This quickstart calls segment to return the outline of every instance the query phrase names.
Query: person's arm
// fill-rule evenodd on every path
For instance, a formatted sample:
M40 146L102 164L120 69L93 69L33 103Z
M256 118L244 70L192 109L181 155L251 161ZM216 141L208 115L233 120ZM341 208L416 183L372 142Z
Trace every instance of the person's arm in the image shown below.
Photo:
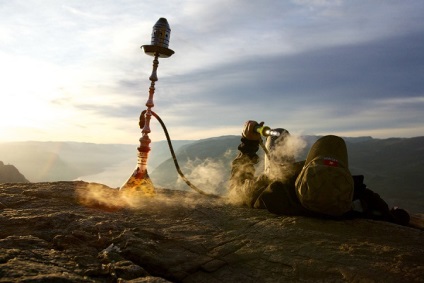
M370 189L363 183L364 179L364 175L356 175L358 176L353 176L355 185L354 200L360 200L362 213L362 217L378 220L388 221L402 225L408 225L410 218L409 213L403 209L398 208L394 208L390 209L387 203L383 200L379 194L375 192Z
M260 135L254 131L254 127L261 125L254 121L247 121L242 134L241 143L238 147L239 153L232 163L230 185L230 197L237 202L252 207L259 196L267 185L267 181L261 176L258 180L255 176L256 167L255 166L258 162L259 158L257 154L261 137Z

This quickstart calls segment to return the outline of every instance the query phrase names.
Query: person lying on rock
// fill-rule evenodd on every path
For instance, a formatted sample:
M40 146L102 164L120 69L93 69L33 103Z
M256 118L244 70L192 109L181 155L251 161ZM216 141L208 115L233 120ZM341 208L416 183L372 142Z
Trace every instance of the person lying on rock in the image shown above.
M290 134L284 129L276 129L281 135L277 137L273 136L267 136L265 147L268 152L265 157L265 171L257 177L255 165L259 162L258 150L263 137L255 130L264 124L253 121L247 121L242 132L241 143L238 147L239 153L232 163L230 186L230 195L235 196L241 204L254 208L267 209L272 213L283 215L299 215L340 219L358 217L387 221L403 225L408 225L410 218L406 211L397 207L390 209L387 204L379 195L368 188L364 183L364 175L351 175L348 165L348 156L345 142L341 137L330 135L321 137L312 145L305 161L296 162L289 150L284 151L285 144Z

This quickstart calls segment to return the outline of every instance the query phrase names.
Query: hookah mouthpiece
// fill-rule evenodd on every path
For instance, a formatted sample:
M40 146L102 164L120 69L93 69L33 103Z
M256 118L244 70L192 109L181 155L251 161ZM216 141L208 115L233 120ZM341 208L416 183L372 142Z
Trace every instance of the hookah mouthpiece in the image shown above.
M254 130L263 136L266 137L270 136L279 137L281 133L279 131L271 129L270 127L266 126L257 126Z

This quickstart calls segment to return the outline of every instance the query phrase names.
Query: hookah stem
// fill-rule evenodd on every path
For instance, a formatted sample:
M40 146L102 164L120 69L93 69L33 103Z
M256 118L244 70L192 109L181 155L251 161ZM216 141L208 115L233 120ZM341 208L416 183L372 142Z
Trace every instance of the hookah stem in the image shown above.
M153 69L150 77L148 78L151 82L151 84L149 88L149 95L148 99L146 103L147 109L145 114L146 118L143 129L142 128L143 137L148 135L151 132L150 127L150 121L152 114L151 108L154 107L153 97L155 90L155 82L158 81L157 73L157 69L159 64L158 58L160 53L156 52L155 55L153 62Z

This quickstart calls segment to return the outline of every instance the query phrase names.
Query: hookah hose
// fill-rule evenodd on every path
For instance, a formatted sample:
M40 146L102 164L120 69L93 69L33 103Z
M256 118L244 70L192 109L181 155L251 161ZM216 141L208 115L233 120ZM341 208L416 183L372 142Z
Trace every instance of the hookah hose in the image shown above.
M170 151L177 171L180 176L185 182L188 186L200 194L212 197L220 198L221 196L204 192L204 191L198 188L189 181L182 172L179 165L172 145L171 140L166 127L164 123L160 117L155 112L151 111L152 115L156 118L161 125L165 134ZM145 114L147 110L144 110L140 115L139 124L140 128L144 128L145 118Z

